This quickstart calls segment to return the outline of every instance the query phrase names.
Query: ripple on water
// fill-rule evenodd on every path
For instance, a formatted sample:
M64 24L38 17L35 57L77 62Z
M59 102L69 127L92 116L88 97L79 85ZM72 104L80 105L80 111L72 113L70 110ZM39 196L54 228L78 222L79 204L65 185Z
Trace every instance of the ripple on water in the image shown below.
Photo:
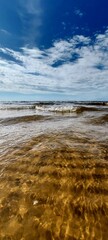
M108 192L107 188L108 180L108 165L106 158L108 153L107 146L103 143L89 141L85 141L87 145L84 145L84 139L82 140L74 137L68 133L68 135L64 135L64 142L60 139L60 135L49 135L40 137L25 144L4 155L4 159L6 158L12 160L6 165L0 180L0 193L1 197L0 202L0 240L32 240L36 239L55 240L77 240L81 239L88 240L90 239L95 240L107 240L108 232ZM75 141L77 142L77 146L74 145ZM94 151L94 144L97 151ZM51 143L56 147L51 147ZM36 147L39 143L39 148ZM63 133L61 138L63 139ZM67 143L69 140L69 146Z

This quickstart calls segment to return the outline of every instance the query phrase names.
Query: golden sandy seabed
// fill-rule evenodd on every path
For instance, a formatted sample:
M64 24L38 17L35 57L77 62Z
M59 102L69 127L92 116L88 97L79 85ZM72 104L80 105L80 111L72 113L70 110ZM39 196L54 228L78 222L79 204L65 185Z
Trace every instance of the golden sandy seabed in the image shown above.
M85 139L80 137L74 137L70 135L53 135L42 136L33 139L28 143L24 144L23 146L12 149L6 154L2 156L0 168L1 169L0 184L0 240L82 240L108 240L108 164L107 160L108 154L107 145L103 143L99 143L94 140Z

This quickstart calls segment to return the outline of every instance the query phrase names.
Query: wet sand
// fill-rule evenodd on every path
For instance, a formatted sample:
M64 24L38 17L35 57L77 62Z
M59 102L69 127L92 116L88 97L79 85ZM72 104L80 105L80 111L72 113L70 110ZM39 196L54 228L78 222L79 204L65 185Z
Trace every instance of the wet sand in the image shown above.
M38 137L32 139L23 145L12 148L3 156L0 162L0 240L82 240L108 240L108 156L108 146L106 141L100 141L93 139L87 138L81 135L77 136L70 131L53 134L44 134Z

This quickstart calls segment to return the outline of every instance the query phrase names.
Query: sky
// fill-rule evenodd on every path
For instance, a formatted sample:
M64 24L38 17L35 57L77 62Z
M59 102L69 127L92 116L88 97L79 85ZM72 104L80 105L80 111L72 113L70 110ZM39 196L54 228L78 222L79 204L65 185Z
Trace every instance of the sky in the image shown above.
M48 100L91 100L108 101L108 0L24 0L0 0L0 100Z

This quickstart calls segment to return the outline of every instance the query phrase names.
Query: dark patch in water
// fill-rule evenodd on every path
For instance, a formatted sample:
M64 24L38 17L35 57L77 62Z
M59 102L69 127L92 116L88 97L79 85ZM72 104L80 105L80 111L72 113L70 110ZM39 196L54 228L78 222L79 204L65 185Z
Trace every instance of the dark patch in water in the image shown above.
M90 107L82 106L78 106L76 110L77 113L83 113L85 111L98 111L100 110L95 107Z
M50 118L45 116L39 115L31 115L29 116L24 116L12 118L7 118L0 121L0 123L2 123L4 125L9 125L16 124L24 122L32 122L33 121L46 120Z
M105 115L91 120L90 122L93 124L103 124L108 123L108 114L105 114Z

